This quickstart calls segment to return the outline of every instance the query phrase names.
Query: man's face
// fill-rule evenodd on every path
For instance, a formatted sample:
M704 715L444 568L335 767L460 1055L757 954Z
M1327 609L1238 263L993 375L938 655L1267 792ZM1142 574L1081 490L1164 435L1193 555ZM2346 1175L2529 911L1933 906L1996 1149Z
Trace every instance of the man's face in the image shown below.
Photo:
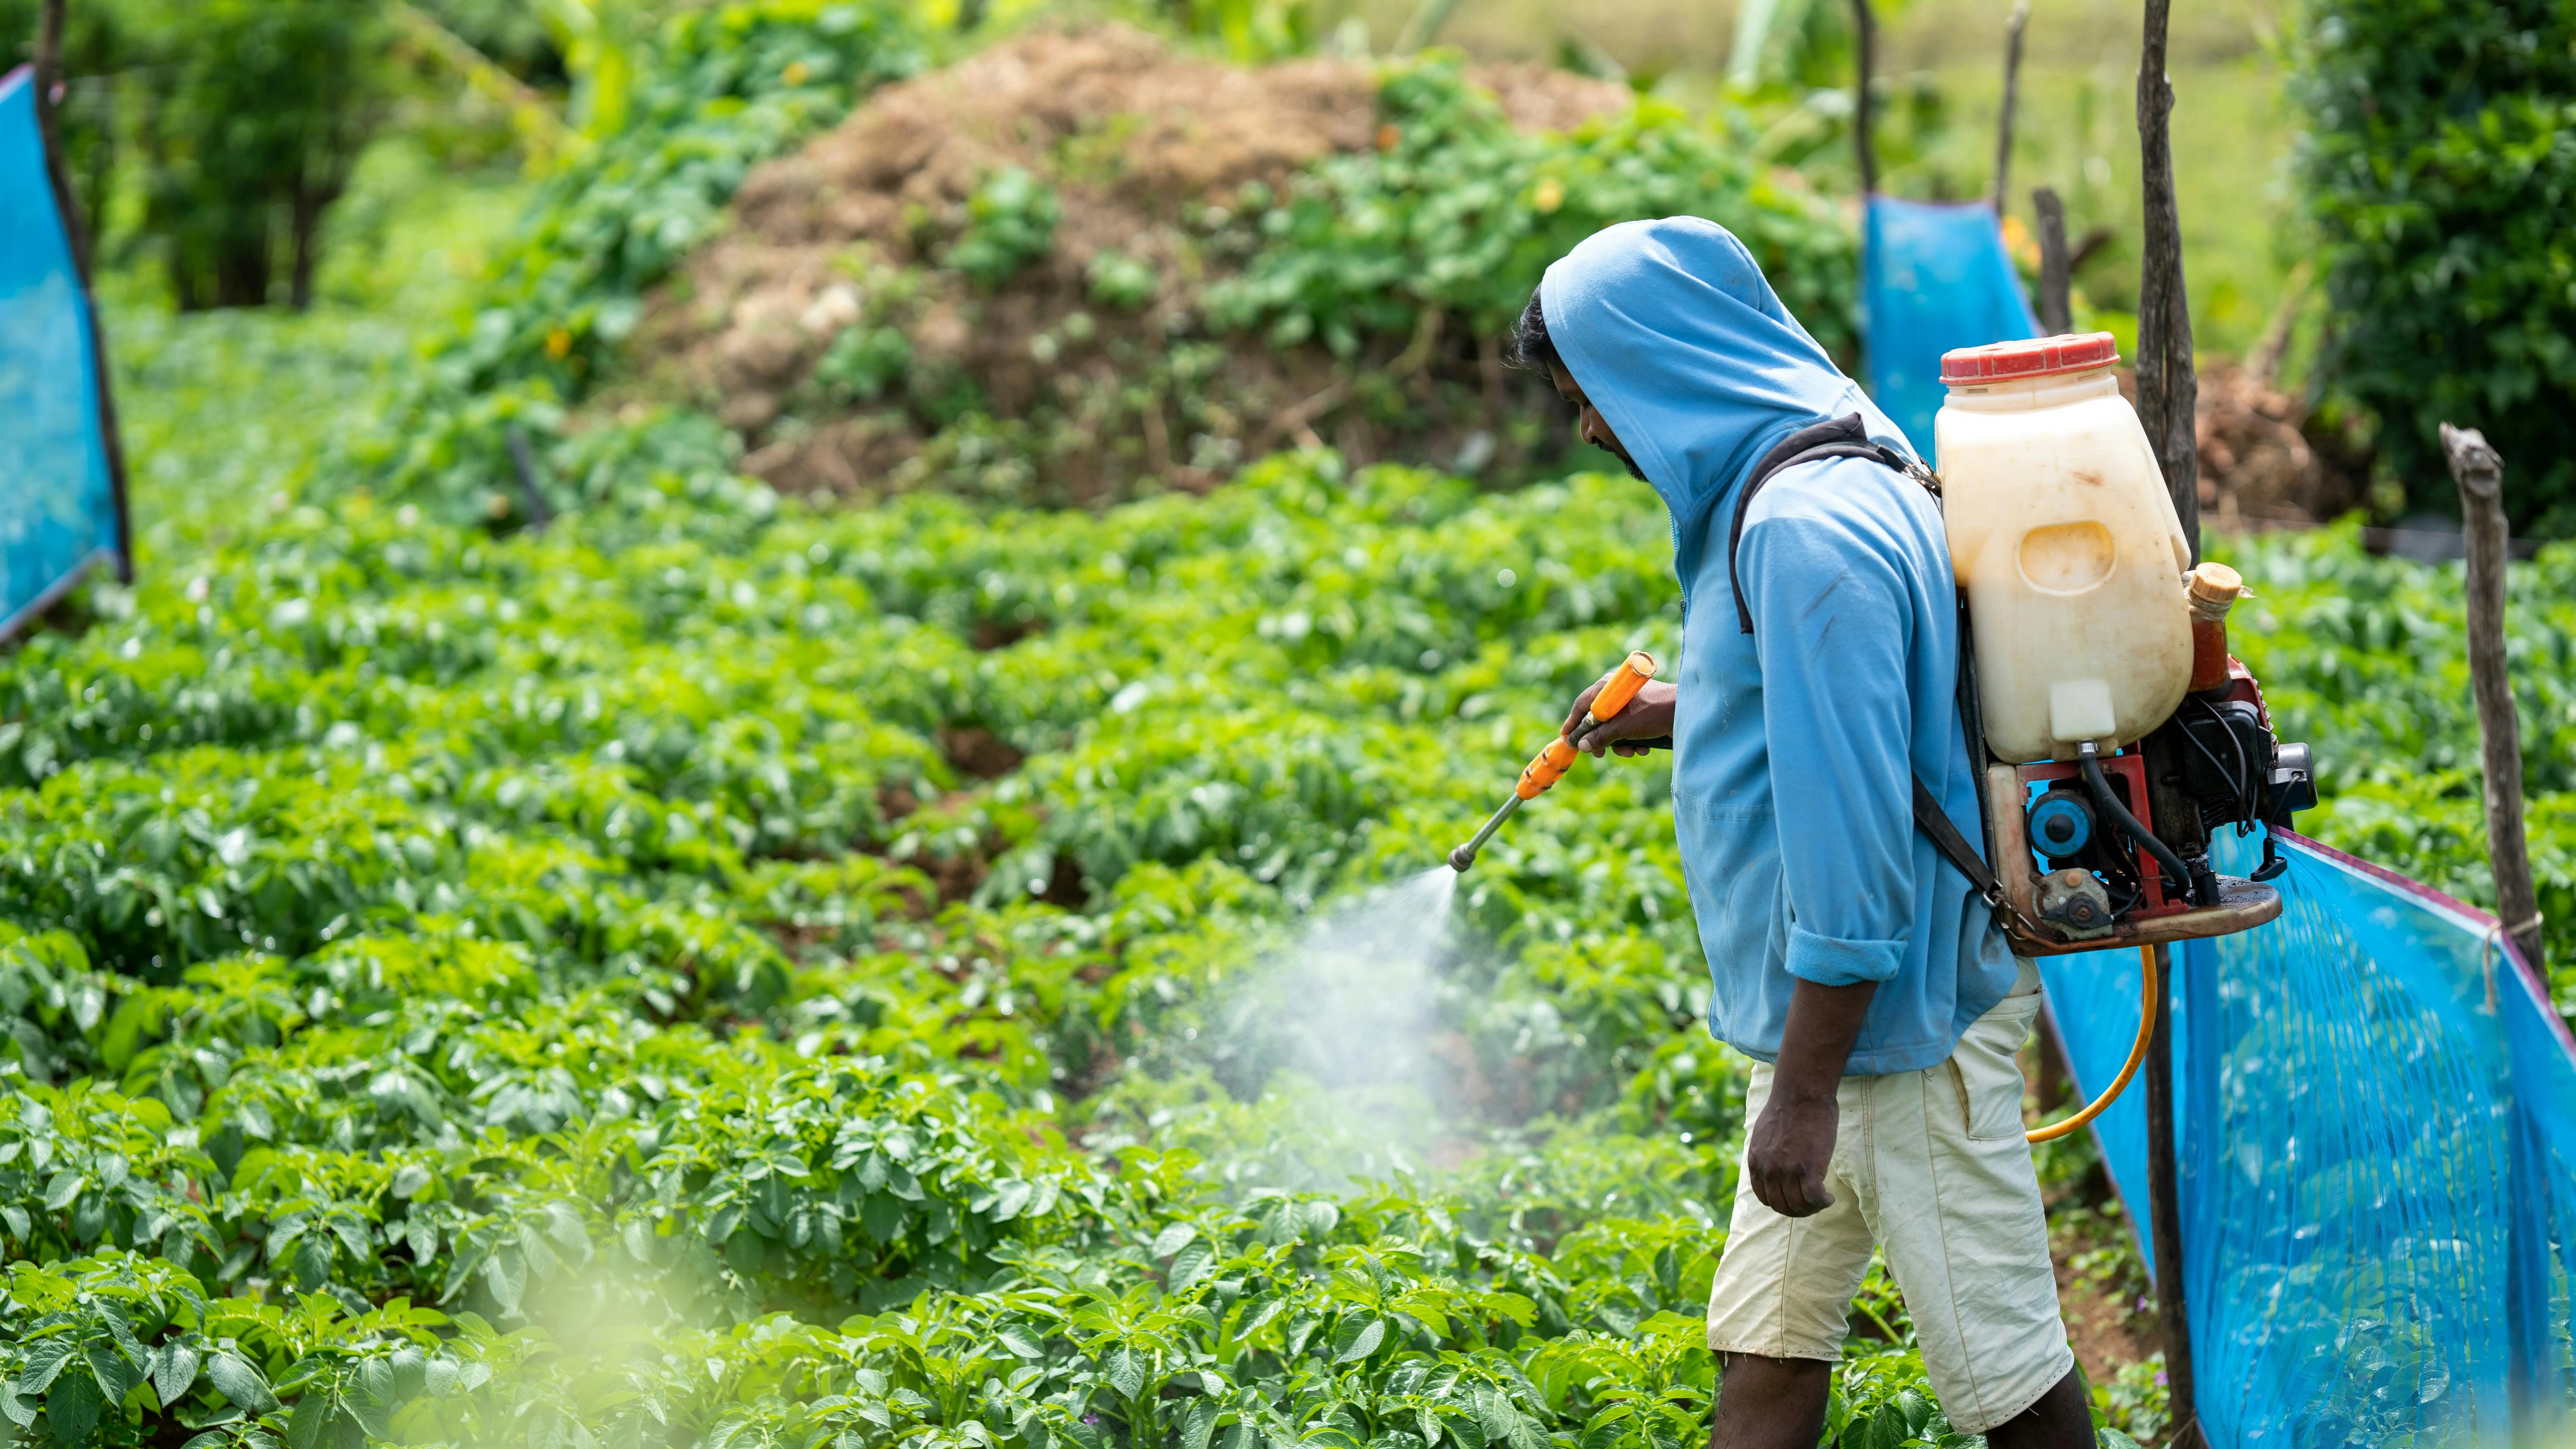
M1577 407L1579 432L1586 441L1618 458L1633 478L1647 482L1646 476L1613 432L1600 412L1568 371L1561 366L1550 365L1550 376L1558 392Z

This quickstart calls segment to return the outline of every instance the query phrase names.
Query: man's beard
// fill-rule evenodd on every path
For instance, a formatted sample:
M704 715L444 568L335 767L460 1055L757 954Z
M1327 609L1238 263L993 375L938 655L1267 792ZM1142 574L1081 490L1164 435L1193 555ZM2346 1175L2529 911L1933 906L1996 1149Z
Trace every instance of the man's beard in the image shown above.
M1604 451L1610 453L1620 461L1630 476L1639 482L1651 482L1634 460L1625 450L1608 444L1596 441L1594 445Z

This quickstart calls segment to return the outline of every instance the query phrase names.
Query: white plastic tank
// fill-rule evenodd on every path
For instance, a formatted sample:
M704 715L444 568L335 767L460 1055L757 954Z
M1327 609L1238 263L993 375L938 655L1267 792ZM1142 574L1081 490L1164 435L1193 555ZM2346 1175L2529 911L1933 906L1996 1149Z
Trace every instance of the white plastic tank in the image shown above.
M2190 552L2142 425L2111 374L2118 357L2112 335L2094 332L1950 351L1942 359L1947 398L1935 422L1947 534L1957 581L1968 593L1984 729L1991 753L2007 762L2075 758L2078 743L2091 739L2105 752L2144 736L2174 713L2188 685L2193 651L2184 579Z

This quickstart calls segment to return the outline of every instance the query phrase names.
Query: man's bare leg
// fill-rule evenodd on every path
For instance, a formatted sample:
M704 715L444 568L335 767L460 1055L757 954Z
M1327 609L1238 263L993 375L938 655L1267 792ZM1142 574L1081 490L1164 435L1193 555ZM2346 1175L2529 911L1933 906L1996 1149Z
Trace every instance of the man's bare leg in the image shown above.
M1780 1360L1738 1353L1724 1356L1718 1409L1711 1426L1710 1449L1813 1449L1821 1436L1829 1396L1831 1365L1817 1360ZM2096 1438L2077 1372L2071 1371L2027 1410L1986 1433L1990 1449L2090 1449Z
M2097 1441L2077 1371L2072 1370L2025 1412L1987 1431L1989 1449L2090 1449Z
M1709 1449L1814 1449L1821 1436L1828 1404L1832 1365L1821 1360L1769 1358L1741 1353L1723 1355L1719 1402L1712 1424Z

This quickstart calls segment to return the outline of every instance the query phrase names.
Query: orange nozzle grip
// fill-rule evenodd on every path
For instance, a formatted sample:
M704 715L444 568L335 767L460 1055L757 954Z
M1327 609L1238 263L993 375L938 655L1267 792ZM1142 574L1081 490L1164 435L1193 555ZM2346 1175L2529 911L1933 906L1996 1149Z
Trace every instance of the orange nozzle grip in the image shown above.
M1642 651L1631 653L1619 668L1608 677L1589 707L1589 715L1596 723L1605 722L1625 708L1646 682L1652 679L1658 667L1653 657Z
M1516 787L1516 794L1523 800L1534 798L1557 782L1578 757L1577 751L1568 741L1561 737L1550 742L1525 768Z

